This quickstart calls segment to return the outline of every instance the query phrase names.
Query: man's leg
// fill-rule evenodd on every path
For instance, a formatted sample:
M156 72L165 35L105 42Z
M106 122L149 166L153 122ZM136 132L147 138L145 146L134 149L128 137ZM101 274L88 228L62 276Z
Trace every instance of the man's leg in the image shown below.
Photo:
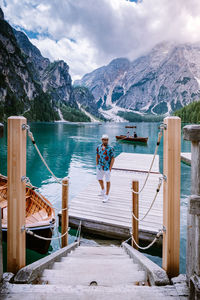
M104 203L108 201L109 199L110 184L110 171L106 171L105 173L106 185L106 192L105 196L103 200Z
M108 195L110 190L110 181L106 182L106 195Z
M101 188L101 192L99 196L104 196L105 194L104 184L103 177L103 173L101 169L100 171L97 167L97 176L96 176Z
M102 190L104 190L104 181L102 180L98 180Z
M109 193L111 184L110 181L111 173L109 170L105 172L106 187L106 194L108 197Z

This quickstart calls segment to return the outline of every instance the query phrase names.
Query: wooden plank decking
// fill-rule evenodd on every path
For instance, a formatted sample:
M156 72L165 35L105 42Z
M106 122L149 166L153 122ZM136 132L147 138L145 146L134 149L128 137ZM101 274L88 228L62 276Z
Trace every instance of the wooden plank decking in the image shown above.
M70 202L69 217L70 226L79 224L80 220L82 220L82 229L96 234L100 234L104 236L124 239L130 237L131 221L132 196L131 187L131 183L133 179L139 180L139 187L141 187L146 177L148 169L152 161L153 155L141 154L121 153L116 159L111 177L111 185L110 200L106 203L102 203L102 198L98 195L100 191L98 182L95 180L85 189ZM144 221L139 224L140 238L144 240L152 240L152 236L162 227L163 207L163 190L162 188L152 209ZM146 186L139 198L139 210L140 216L144 215L148 209L154 197L161 174L159 172L159 156L156 156L155 163Z

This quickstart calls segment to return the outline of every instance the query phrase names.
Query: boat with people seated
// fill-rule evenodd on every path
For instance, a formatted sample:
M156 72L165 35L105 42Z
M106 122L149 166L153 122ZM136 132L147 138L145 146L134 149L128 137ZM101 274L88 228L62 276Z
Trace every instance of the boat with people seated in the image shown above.
M46 198L36 191L35 192L34 188L27 185L26 188L26 216L25 225L27 229L40 236L47 238L51 238L52 236L55 223L55 212L50 202ZM7 182L7 177L0 174L0 204L1 210L2 228L3 240L7 242L7 203L8 205L7 196L8 185ZM26 247L39 253L44 254L48 252L49 247L51 240L46 240L40 239L32 235L26 234Z
M147 143L148 141L148 137L137 137L122 135L118 136L116 136L116 139L121 141L136 142Z
M130 134L129 130L125 136L125 134L123 135L116 136L116 138L117 140L127 142L134 143L136 142L143 143L147 144L148 140L148 137L141 137L136 135L138 134L134 131L133 130L133 134ZM137 126L131 125L126 125L125 128L128 129L133 129L137 128Z

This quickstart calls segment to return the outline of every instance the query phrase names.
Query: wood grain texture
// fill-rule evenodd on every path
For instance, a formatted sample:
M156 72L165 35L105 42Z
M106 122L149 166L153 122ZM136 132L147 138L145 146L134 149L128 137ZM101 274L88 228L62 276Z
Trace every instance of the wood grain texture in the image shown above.
M26 176L26 130L22 130L22 125L26 123L26 118L22 117L9 117L8 120L8 156L7 160L8 186L8 219L7 226L8 224L7 243L7 268L8 272L16 273L19 269L25 266L26 261L25 248L26 250L25 239L25 231L20 230L25 224L25 220L26 208L25 204L26 198L26 185L25 181L22 181L22 176Z
M139 195L133 192L133 191L138 192L139 190L139 182L137 181L133 181L132 184L132 190L133 188L132 195L132 212L135 216L137 219L139 216ZM139 243L138 225L138 221L132 216L132 235L137 244ZM138 248L135 244L133 240L132 241L132 247L134 247L135 249L139 249Z
M166 271L169 277L173 277L178 276L179 272L179 263L180 241L180 162L181 140L181 119L177 117L168 117L164 119L164 123L167 125L167 129L164 132L164 154L163 165L164 163L163 173L167 176L167 180L164 182L163 217L163 224L167 230L163 235L163 267Z
M63 208L62 215L62 235L68 231L68 209L65 208L68 208L68 179L66 176L62 181L63 185L62 186L62 210ZM68 245L68 232L66 235L62 237L62 248Z

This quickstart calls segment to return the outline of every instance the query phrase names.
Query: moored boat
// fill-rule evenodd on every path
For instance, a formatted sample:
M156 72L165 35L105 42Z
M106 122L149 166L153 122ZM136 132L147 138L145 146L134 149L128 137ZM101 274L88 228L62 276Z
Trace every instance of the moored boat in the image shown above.
M55 212L50 203L46 198L39 193L32 189L31 187L27 186L26 189L26 215L25 226L30 230L36 234L42 236L46 238L51 238L52 236L55 220ZM2 226L3 240L6 241L7 239L7 181L7 177L0 174L0 205L2 213L1 217L2 219ZM26 233L26 248L36 251L42 254L47 253L51 240L43 240L35 237Z
M137 126L134 126L126 125L125 128L137 128Z
M148 137L135 137L123 135L119 135L121 136L116 136L116 139L121 141L136 142L147 143L148 139Z

